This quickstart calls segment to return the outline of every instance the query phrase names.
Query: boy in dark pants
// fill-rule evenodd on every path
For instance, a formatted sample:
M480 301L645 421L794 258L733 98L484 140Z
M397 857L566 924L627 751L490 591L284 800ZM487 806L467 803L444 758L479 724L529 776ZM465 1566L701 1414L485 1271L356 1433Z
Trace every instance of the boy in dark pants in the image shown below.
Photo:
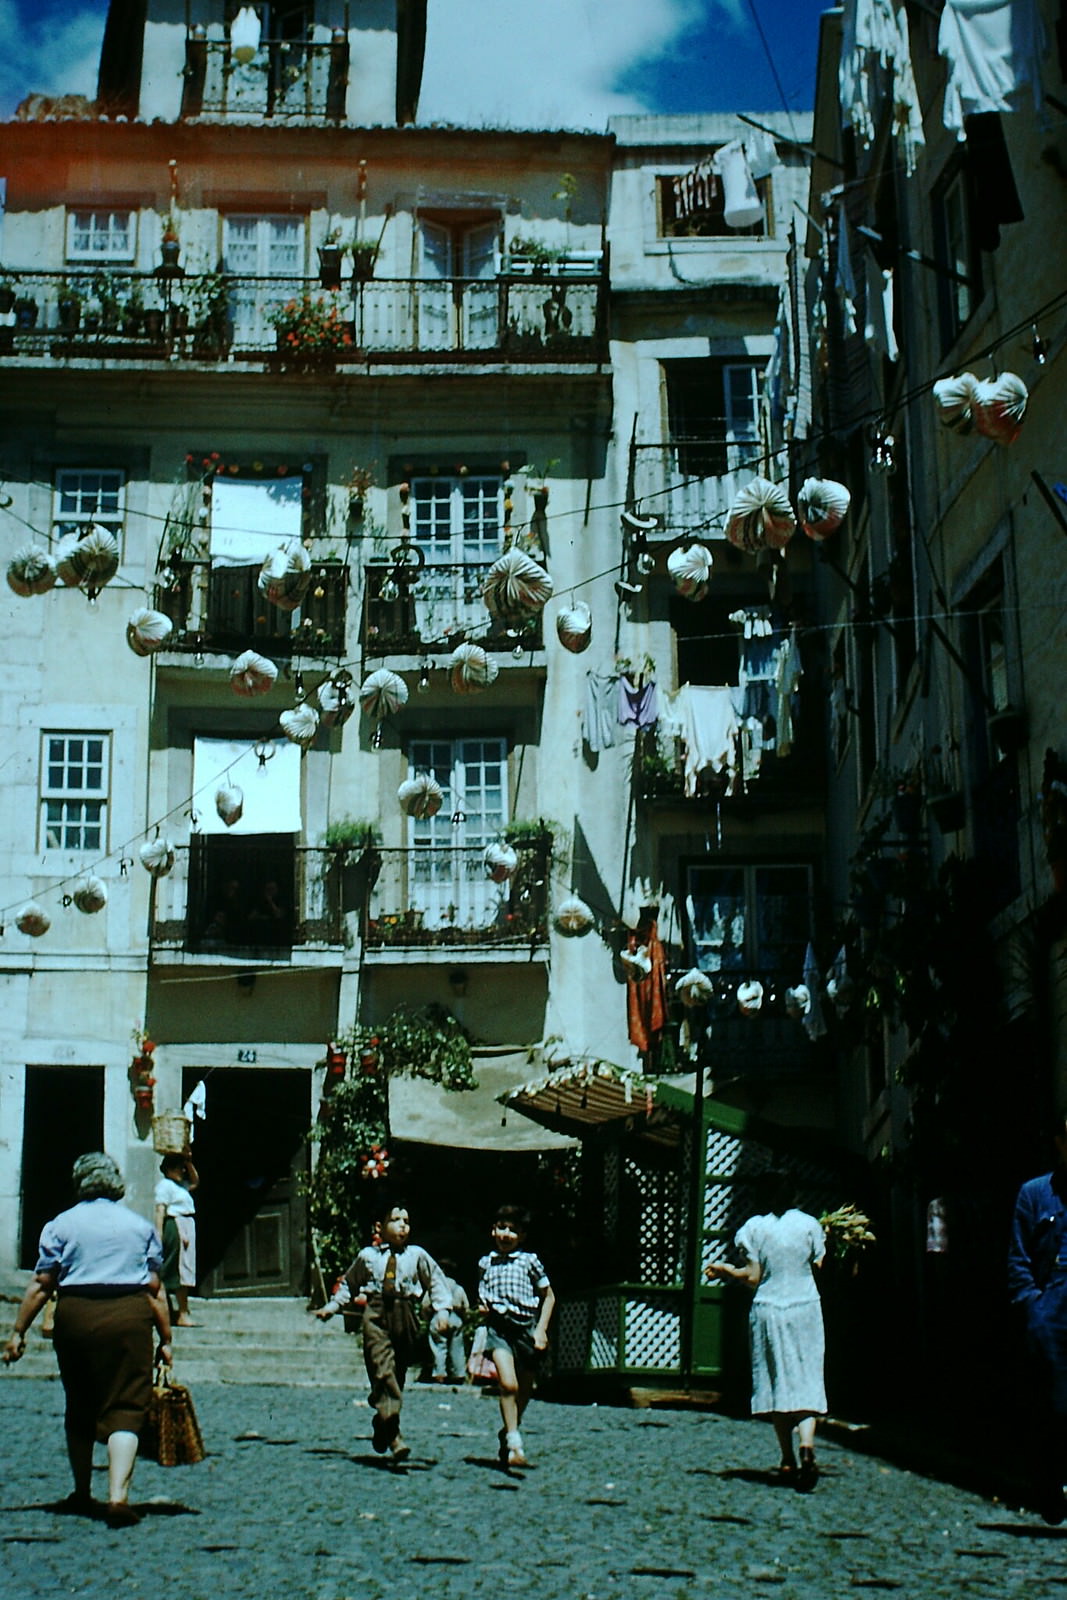
M486 1321L486 1347L497 1369L500 1410L503 1424L499 1436L501 1462L511 1467L528 1467L519 1426L530 1396L539 1360L548 1345L548 1327L556 1299L540 1258L523 1247L529 1224L529 1213L516 1205L499 1206L492 1234L494 1249L479 1261L478 1301Z
M453 1292L437 1263L422 1247L409 1243L410 1223L407 1206L399 1203L389 1209L379 1224L381 1242L361 1249L332 1296L315 1314L324 1321L348 1304L363 1306L362 1327L363 1354L370 1385L369 1402L375 1412L372 1428L372 1445L380 1454L390 1450L393 1462L402 1463L411 1453L400 1433L400 1415L407 1368L416 1359L420 1333L418 1307L424 1296L429 1296L436 1328L447 1332Z

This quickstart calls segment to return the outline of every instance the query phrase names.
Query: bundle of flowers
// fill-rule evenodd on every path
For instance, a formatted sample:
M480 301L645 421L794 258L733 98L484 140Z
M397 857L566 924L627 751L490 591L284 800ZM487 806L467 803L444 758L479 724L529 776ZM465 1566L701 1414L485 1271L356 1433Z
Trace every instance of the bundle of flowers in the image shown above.
M278 336L278 344L283 353L302 356L327 355L350 348L353 342L350 324L342 317L341 306L335 297L305 294L289 300L271 312L269 319Z
M820 1216L819 1221L826 1236L827 1246L833 1259L846 1260L857 1255L877 1240L871 1228L869 1218L853 1204L845 1204Z

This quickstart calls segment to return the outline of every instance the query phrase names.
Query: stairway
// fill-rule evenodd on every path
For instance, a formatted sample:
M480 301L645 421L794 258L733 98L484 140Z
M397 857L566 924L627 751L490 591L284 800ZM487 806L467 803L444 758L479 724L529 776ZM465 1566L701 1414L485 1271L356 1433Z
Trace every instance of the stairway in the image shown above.
M199 1326L174 1329L174 1376L184 1382L263 1383L356 1389L366 1386L359 1338L346 1335L340 1315L322 1323L307 1311L305 1299L248 1297L228 1299L192 1299L190 1309ZM40 1334L41 1317L30 1329L23 1358L11 1367L0 1369L0 1379L11 1376L46 1378L59 1376L51 1343ZM10 1305L10 1317L0 1308L0 1327L9 1332L16 1306Z

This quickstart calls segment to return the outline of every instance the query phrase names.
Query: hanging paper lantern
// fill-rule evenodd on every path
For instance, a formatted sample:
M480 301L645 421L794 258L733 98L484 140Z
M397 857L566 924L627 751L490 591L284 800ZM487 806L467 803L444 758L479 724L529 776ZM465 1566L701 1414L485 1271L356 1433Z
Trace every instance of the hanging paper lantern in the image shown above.
M577 602L571 606L560 610L556 619L557 636L565 649L576 654L584 652L591 642L592 618L590 609L584 602Z
M305 546L297 541L272 551L264 561L258 577L258 588L268 601L280 609L290 612L298 608L305 597L311 582L311 558Z
M676 982L676 992L686 1007L691 1008L705 1004L714 997L714 983L709 976L698 968L692 968Z
M809 478L803 483L798 496L798 514L800 523L806 535L814 541L824 540L838 528L848 510L851 498L849 490L843 485L832 480Z
M440 809L444 799L442 787L428 774L419 774L401 783L397 791L397 799L404 813L418 819L426 819L435 815Z
M73 587L83 586L101 588L115 576L119 566L119 547L114 535L93 523L82 539L73 534L61 540L56 550L56 566L59 579L65 585Z
M79 878L72 892L72 901L78 910L87 914L98 913L107 903L107 891L104 882L94 875L86 874Z
M325 727L342 726L354 712L356 703L347 690L351 680L348 674L344 672L343 677L348 682L342 682L342 674L338 673L334 678L325 679L318 687L316 694L320 709L320 723Z
M391 669L381 668L371 673L366 679L359 690L359 701L367 716L378 720L400 709L408 701L408 688L403 678Z
M829 977L826 986L826 993L837 1014L843 1016L849 1009L853 1001L855 985L853 979L845 972Z
M54 587L57 580L56 562L50 552L42 547L27 542L16 551L7 567L7 582L16 594L26 597L47 592Z
M238 786L223 783L216 792L215 799L216 811L227 827L233 826L243 814L243 792Z
M965 434L970 432L974 426L974 406L979 396L980 386L979 381L970 371L934 382L933 393L941 423L954 431Z
M485 850L483 859L488 876L494 882L501 883L509 880L517 870L519 859L517 852L508 844L490 844Z
M242 6L230 25L230 42L233 55L238 62L246 64L253 60L259 49L261 34L261 23L257 12L253 6Z
M555 922L560 931L567 934L582 934L594 925L594 916L587 904L578 896L573 895L564 899L557 908L555 915Z
M649 976L652 970L652 962L647 946L640 946L632 950L623 950L620 954L620 961L624 969L628 980L638 982Z
M307 702L282 712L279 718L279 724L287 739L305 749L309 749L314 742L319 727L319 715Z
M477 692L487 687L496 679L499 670L497 662L480 646L465 642L457 647L450 656L450 685L454 692L463 694Z
M133 613L127 622L126 637L128 645L135 654L146 658L164 646L172 631L173 627L171 619L161 612L146 608L141 608Z
M764 996L763 985L757 980L748 980L739 984L736 995L737 1004L741 1015L751 1017L757 1015L762 1007Z
M36 902L30 901L25 904L17 914L15 919L16 925L20 932L31 937L39 937L46 933L50 926L50 918Z
M1018 436L1024 419L1028 400L1028 390L1022 380L1013 373L1005 372L998 377L979 383L974 403L974 420L977 431L983 436L1005 445L1014 443Z
M802 1019L810 1013L812 1003L810 991L806 985L801 984L796 986L787 988L784 995L784 1004L787 1015L796 1019Z
M725 528L725 537L739 549L755 553L765 548L784 550L795 531L796 522L785 488L761 477L756 477L735 497Z
M274 662L251 650L247 650L239 655L233 663L230 672L230 682L234 692L242 697L255 697L269 692L276 681L278 670Z
M673 550L667 558L667 570L675 585L676 590L680 596L694 602L702 600L706 595L712 571L712 556L705 546L695 543L687 547Z
M170 840L165 836L144 842L139 849L140 860L147 871L155 878L160 878L169 874L175 863L175 850Z
M492 564L484 583L482 593L485 604L495 618L505 621L515 621L541 611L553 592L553 582L544 567L523 552L513 547Z

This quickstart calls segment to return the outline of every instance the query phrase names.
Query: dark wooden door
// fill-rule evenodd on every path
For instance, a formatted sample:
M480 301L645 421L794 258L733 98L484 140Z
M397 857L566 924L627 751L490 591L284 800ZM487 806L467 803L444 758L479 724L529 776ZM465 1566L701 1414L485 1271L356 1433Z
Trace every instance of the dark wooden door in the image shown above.
M307 1169L307 1135L310 1123L310 1071L241 1068L185 1073L184 1091L187 1095L202 1076L206 1085L206 1120L195 1123L193 1157L201 1179L196 1193L198 1271L201 1291L207 1295L298 1295L307 1292L307 1228L303 1176Z
M74 1161L84 1153L103 1149L104 1069L99 1066L27 1066L26 1070L22 1156L22 1196L19 1265L31 1271L37 1263L39 1234L45 1222L72 1204L71 1173Z

